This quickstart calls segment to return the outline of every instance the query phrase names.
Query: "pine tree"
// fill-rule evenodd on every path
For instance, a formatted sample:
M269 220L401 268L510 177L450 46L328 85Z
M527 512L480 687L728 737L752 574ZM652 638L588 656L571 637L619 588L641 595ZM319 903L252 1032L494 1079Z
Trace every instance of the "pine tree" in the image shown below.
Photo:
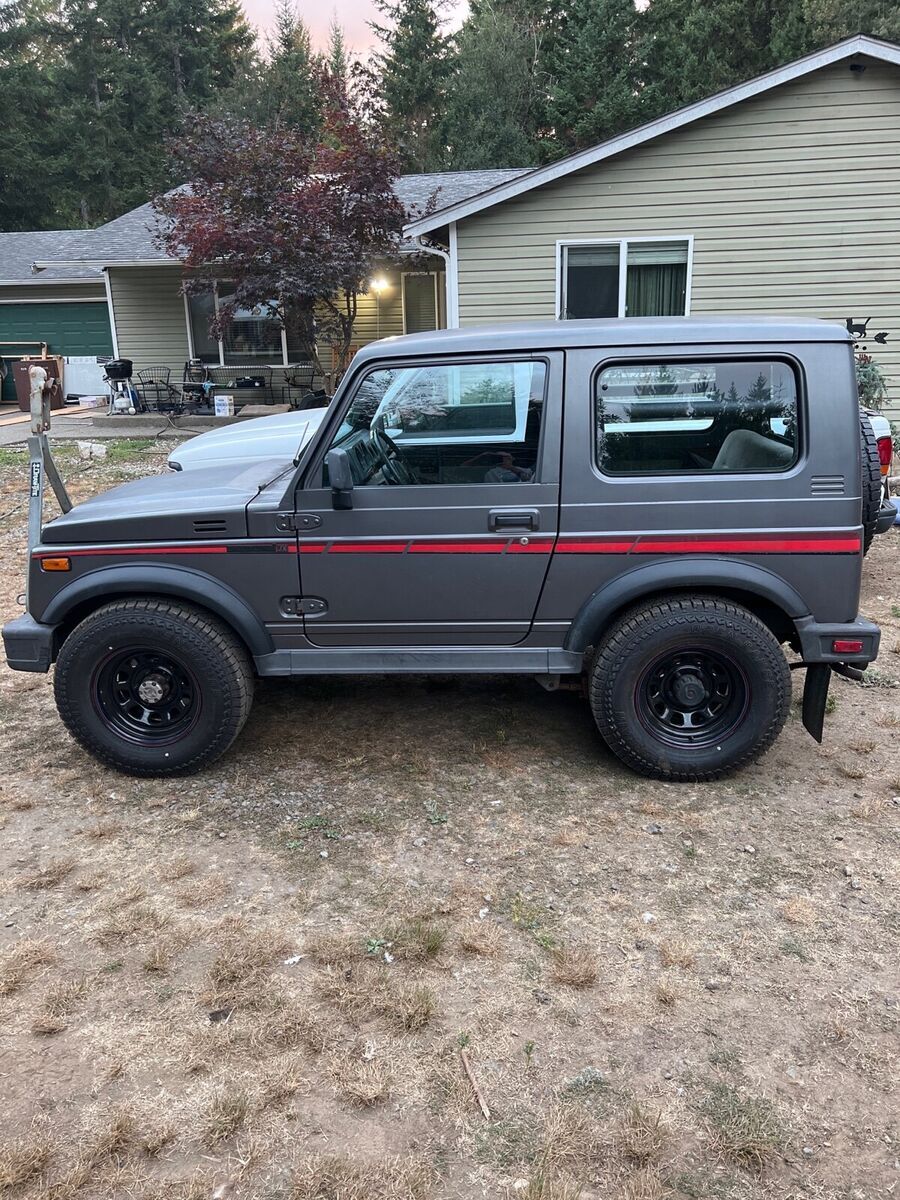
M642 19L632 0L574 0L568 7L563 23L547 55L546 68L550 76L545 147L548 157L555 157L602 141L638 123L642 112L639 84L642 48L639 37L639 23Z
M516 18L509 5L487 2L475 4L454 42L452 74L448 84L445 114L441 127L441 139L446 148L448 168L469 169L529 165L537 161L535 141L538 101L533 32Z
M346 87L348 83L350 71L343 29L335 19L330 24L328 49L325 57L326 65L331 76L342 83Z
M373 56L372 65L381 105L381 121L385 134L398 146L405 169L416 172L425 172L441 168L444 156L439 137L439 119L443 104L448 70L448 39L440 32L441 21L435 5L429 0L376 0L376 6L390 24L371 26L384 47Z
M249 116L257 122L275 129L290 127L303 131L311 131L318 126L320 119L320 101L316 79L317 56L313 52L309 30L298 14L293 0L276 0L274 29L268 40L268 61L258 73L254 86L255 100L251 102Z

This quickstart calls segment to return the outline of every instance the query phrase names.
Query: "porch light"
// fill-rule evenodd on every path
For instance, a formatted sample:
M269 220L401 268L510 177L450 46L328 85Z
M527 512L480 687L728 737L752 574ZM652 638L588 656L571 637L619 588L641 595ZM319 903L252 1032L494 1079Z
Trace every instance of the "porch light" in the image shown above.
M390 286L389 281L383 276L375 276L370 281L370 288L378 298Z

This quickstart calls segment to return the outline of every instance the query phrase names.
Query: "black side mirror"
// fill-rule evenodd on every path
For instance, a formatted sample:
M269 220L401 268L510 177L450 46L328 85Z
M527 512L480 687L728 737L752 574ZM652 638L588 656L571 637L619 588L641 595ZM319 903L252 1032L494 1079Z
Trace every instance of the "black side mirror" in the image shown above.
M332 449L327 452L325 460L332 492L332 504L334 509L346 510L353 508L352 493L354 485L350 462L346 449Z

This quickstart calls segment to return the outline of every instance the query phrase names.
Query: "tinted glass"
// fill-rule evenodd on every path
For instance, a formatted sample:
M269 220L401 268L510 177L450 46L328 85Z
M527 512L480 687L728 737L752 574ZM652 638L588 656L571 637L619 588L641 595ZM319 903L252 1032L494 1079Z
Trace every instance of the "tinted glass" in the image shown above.
M784 471L797 460L797 386L793 369L785 362L734 359L716 362L662 362L608 366L597 375L595 386L596 462L608 474Z
M347 450L355 485L521 483L535 478L544 401L545 365L539 361L415 366L371 371L362 381L331 447Z

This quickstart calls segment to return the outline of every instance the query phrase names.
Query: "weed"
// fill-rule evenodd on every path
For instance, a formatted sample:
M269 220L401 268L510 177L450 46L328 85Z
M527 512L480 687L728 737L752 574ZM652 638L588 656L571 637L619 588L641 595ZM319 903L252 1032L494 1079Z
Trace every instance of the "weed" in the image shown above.
M212 1095L203 1118L202 1139L205 1145L212 1147L234 1135L246 1120L251 1110L251 1101L248 1092L244 1088L224 1085L216 1090Z
M267 978L276 962L293 948L280 931L270 928L262 928L246 933L238 927L233 927L226 934L208 972L208 990L205 997L210 1007L223 1008L241 1005L248 1007L258 1006L261 998L261 983Z
M715 1083L699 1107L711 1140L720 1153L747 1169L759 1173L765 1164L785 1143L784 1129L772 1104L767 1099L744 1095L725 1083Z
M418 1032L425 1028L431 1020L435 1010L435 999L431 989L418 985L401 985L389 990L383 998L381 1009L389 1024L399 1032Z
M500 928L492 921L474 920L467 923L460 931L460 947L468 953L491 957L498 954L502 946L502 938Z
M436 958L446 943L446 930L432 921L422 918L413 918L392 926L385 934L385 940L395 958L411 961L419 961Z
M395 1159L382 1163L367 1162L358 1166L346 1158L333 1155L312 1156L302 1162L293 1179L287 1200L371 1200L374 1196L381 1200L424 1200L432 1195L437 1179L434 1169L421 1159Z
M659 1167L655 1165L644 1165L626 1179L621 1194L621 1200L664 1200L674 1194L664 1181Z
M683 969L688 969L694 965L695 959L695 951L687 942L678 940L671 940L662 942L659 948L659 954L662 965L666 967L677 966Z
M557 983L580 989L591 987L596 982L599 972L599 959L595 950L582 944L573 944L561 947L553 951L552 977Z
M627 1157L639 1163L646 1163L658 1157L666 1140L666 1131L662 1123L662 1114L657 1110L648 1108L638 1102L630 1105L623 1116L618 1138L619 1145Z
M38 890L54 888L62 883L75 867L77 860L72 856L51 861L43 868L20 879L20 885L29 890Z
M49 1163L51 1156L51 1142L48 1136L42 1133L31 1133L0 1147L0 1194L4 1194L31 1182L38 1178Z
M810 962L810 956L801 941L791 935L780 940L779 948L784 956L794 957L805 964Z
M162 864L159 870L160 877L166 881L175 881L193 873L196 869L196 863L186 855L177 855Z
M47 940L22 939L0 955L0 996L9 995L17 991L29 974L41 966L50 964L55 958L55 951Z
M679 993L675 986L667 980L662 980L657 985L655 992L655 997L658 1003L665 1007L672 1007L676 1004Z
M328 1070L339 1094L350 1103L362 1107L370 1107L387 1098L389 1094L391 1081L390 1072L383 1060L376 1058L366 1059L343 1052L332 1057Z
M807 927L813 925L816 920L816 909L809 900L801 896L789 898L781 907L781 914L784 920L790 924Z
M423 805L428 823L433 826L441 826L447 824L448 818L446 814L439 812L435 801L431 800L426 800Z
M50 1017L60 1017L70 1015L86 991L86 981L82 978L56 981L49 986L45 994L43 1004L43 1012Z

